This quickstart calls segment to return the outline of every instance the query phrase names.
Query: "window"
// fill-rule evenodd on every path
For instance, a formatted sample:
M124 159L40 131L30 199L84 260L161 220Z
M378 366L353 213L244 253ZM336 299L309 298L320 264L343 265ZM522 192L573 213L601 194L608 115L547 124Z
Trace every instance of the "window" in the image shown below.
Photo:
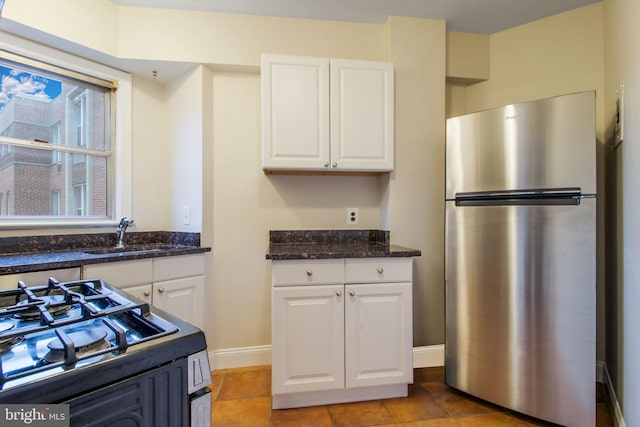
M53 190L51 196L51 215L56 216L60 215L60 204L61 202L60 198L60 194L61 194L59 190Z
M86 184L77 184L79 185L74 185L73 190L73 210L77 216L83 216L86 209L85 193L86 189Z
M103 225L110 225L125 212L130 212L130 143L131 79L127 74L29 42L11 38L8 42L0 41L0 194L4 195L0 228ZM116 117L120 121L116 127Z
M62 140L61 133L61 123L57 122L52 126L51 139L51 144L56 145L60 145ZM52 163L57 165L58 174L61 171L62 153L59 151L52 151Z

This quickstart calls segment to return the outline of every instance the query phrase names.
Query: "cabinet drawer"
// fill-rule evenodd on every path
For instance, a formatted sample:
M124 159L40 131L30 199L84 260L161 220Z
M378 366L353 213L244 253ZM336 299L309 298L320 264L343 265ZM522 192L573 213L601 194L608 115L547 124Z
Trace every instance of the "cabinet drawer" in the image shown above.
M152 259L144 259L140 260L126 261L88 265L84 267L83 276L84 279L101 279L110 284L117 287L122 288L135 285L148 284L152 282Z
M49 270L45 271L20 273L0 276L0 290L16 289L19 280L23 280L28 286L34 286L48 284L48 278L53 277L60 282L80 280L80 268L70 268L68 269Z
M158 258L154 259L153 272L153 282L171 280L185 277L198 276L204 275L205 264L204 261L204 256L200 254L192 255Z
M364 283L387 282L408 282L412 281L412 258L364 258L362 259L349 259L345 260L345 283Z
M340 284L344 283L344 260L340 259L328 259L324 260L291 260L273 261L272 266L272 282L273 286L305 285L328 284Z

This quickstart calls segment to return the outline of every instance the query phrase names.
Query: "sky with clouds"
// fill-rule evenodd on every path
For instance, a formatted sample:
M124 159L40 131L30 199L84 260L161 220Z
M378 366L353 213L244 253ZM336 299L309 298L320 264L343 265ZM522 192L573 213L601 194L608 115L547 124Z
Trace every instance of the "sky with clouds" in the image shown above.
M0 109L2 109L9 100L16 94L26 94L44 99L53 99L59 95L61 91L61 82L30 73L15 69L0 66Z

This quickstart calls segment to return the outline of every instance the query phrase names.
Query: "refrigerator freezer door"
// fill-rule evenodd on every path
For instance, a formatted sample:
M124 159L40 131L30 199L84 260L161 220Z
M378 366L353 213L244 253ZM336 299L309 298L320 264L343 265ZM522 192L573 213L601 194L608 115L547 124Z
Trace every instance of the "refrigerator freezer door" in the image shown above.
M595 199L584 199L580 205L522 206L455 206L455 202L446 202L447 245L446 250L446 382L456 388L508 408L556 423L569 426L595 426Z
M575 187L580 188L583 194L596 194L595 125L595 92L583 92L526 103L516 104L462 116L447 120L446 177L446 200L452 200L456 193L483 191Z

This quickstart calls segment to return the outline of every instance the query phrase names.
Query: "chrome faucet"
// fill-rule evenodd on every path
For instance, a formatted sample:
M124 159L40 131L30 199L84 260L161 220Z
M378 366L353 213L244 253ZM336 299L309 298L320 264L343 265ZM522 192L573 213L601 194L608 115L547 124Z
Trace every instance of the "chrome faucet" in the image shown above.
M116 244L116 248L122 248L125 246L124 243L124 238L125 232L128 226L134 223L134 220L126 217L124 217L120 220L116 233L117 242Z

